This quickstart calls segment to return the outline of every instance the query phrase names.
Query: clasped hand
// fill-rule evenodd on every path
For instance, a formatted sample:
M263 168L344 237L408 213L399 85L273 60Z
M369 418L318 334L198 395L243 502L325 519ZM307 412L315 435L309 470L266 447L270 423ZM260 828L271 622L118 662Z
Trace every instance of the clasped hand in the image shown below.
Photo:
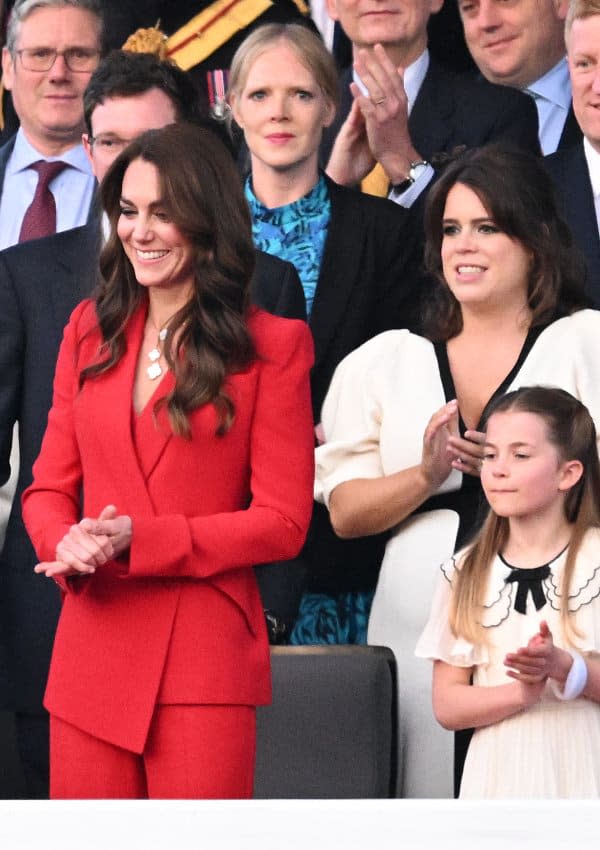
M130 547L132 532L132 522L129 516L117 514L117 508L113 505L107 505L101 512L97 519L85 518L70 528L56 547L56 561L42 562L36 565L33 571L48 577L77 575L94 573L96 568L117 556Z
M423 442L422 470L425 476L435 490L445 481L453 468L465 474L479 476L483 455L483 444L485 440L485 433L473 430L466 430L464 437L460 437L458 421L459 417L458 404L455 399L445 405L432 416L425 431Z

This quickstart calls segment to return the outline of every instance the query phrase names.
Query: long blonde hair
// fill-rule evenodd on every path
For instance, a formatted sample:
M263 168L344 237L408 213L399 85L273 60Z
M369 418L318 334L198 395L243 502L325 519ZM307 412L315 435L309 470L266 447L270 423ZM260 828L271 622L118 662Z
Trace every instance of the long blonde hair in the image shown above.
M593 527L600 527L600 468L594 423L586 407L569 393L561 389L538 386L521 388L500 398L489 411L488 420L495 413L511 411L527 412L540 417L546 425L548 439L557 450L562 461L579 460L583 466L583 473L580 479L565 495L564 508L567 521L573 525L561 587L560 608L561 621L566 639L572 643L576 637L581 635L571 620L568 607L569 591L578 553L586 532ZM473 642L480 641L484 635L479 620L490 568L494 559L506 544L509 534L509 520L490 511L482 528L462 559L454 580L449 620L453 633Z

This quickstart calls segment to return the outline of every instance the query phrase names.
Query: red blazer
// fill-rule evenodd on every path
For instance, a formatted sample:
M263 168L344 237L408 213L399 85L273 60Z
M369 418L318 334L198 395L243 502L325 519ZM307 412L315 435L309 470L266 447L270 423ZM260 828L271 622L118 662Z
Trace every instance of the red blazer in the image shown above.
M78 372L96 357L100 340L93 304L87 300L75 310L66 329L56 369L53 404L39 458L34 465L34 481L23 496L23 518L40 560L55 560L55 548L67 529L84 515L95 517L107 503L133 518L133 537L128 557L110 562L92 575L62 581L66 592L55 641L44 705L52 713L95 736L136 752L142 752L155 703L263 704L270 700L269 652L262 607L252 567L256 563L294 557L303 543L312 511L313 441L309 375L313 357L310 333L302 322L277 318L255 309L248 320L258 357L246 371L230 376L225 387L237 410L233 427L223 438L215 436L216 412L209 404L191 414L192 440L174 436L163 408L156 419L152 410L155 400L172 389L175 379L169 371L136 421L132 405L133 382L147 312L140 308L127 327L127 351L115 367L78 388Z

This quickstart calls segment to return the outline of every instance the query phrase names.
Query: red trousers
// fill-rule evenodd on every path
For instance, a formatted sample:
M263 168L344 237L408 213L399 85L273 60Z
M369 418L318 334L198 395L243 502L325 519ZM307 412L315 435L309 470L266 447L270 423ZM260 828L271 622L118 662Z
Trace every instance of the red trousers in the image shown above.
M55 799L87 799L144 798L205 799L248 798L252 797L256 736L256 710L254 706L206 705L158 705L153 716L144 752L140 755L98 739L54 716L50 720L50 798Z

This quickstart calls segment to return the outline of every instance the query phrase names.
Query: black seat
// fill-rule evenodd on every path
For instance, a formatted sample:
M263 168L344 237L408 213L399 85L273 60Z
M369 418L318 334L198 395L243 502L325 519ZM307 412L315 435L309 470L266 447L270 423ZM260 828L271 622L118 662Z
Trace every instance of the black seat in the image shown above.
M257 753L254 798L383 798L393 796L396 772L396 706L395 659L390 649L384 647L344 646L272 647L273 689L273 705L259 708L257 718Z

